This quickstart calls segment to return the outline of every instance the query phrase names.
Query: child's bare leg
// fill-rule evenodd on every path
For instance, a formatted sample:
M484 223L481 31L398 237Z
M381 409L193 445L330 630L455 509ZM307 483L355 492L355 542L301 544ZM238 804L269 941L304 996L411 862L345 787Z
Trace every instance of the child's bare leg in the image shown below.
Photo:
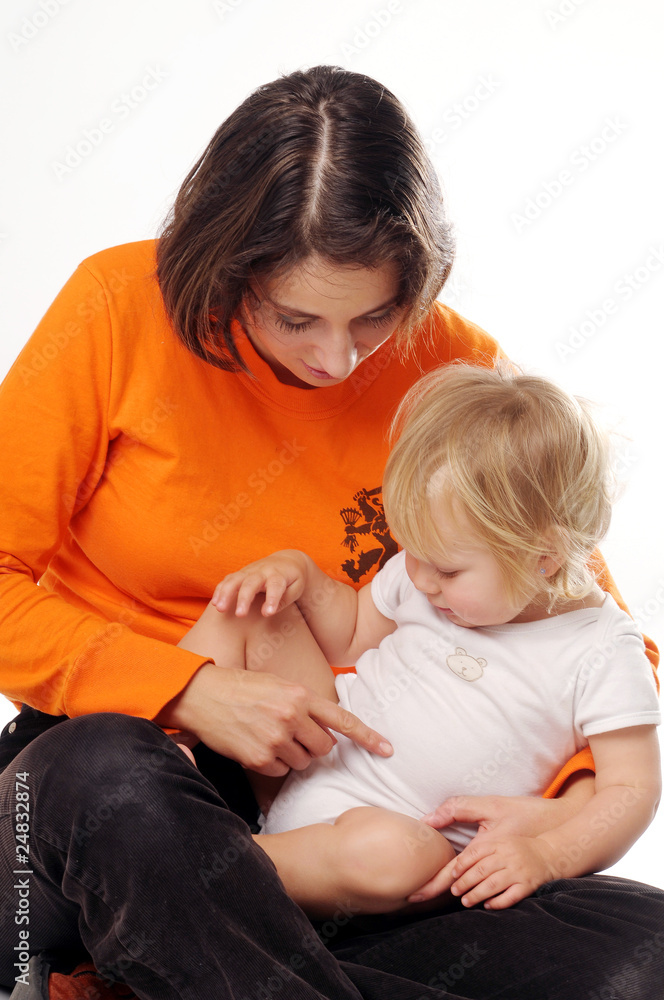
M312 917L330 917L342 904L352 907L358 913L387 913L406 907L408 896L426 882L452 859L455 850L441 833L411 817L375 807L356 807L345 812L332 824L316 824L277 834L255 835L254 839L272 859L289 895ZM410 904L412 910L422 907Z
M259 593L247 616L237 617L232 611L220 612L210 603L195 626L198 652L202 649L213 658L217 665L272 673L292 682L302 684L330 700L337 701L333 673L297 606L291 605L267 619L259 612L265 596ZM246 770L247 776L262 811L265 815L287 776L273 777Z

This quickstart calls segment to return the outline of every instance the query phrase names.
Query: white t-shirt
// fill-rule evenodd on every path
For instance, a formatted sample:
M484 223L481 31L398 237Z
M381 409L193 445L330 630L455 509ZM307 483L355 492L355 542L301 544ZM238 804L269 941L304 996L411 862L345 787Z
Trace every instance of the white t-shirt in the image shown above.
M643 641L632 619L607 594L601 608L579 610L537 621L467 629L453 624L418 592L406 574L404 552L393 557L372 581L372 597L379 612L397 623L397 629L358 659L357 674L340 674L335 681L340 703L393 743L394 755L381 759L342 736L329 755L315 760L305 771L292 771L271 807L262 832L274 833L318 822L332 823L347 808L372 804L420 818L454 794L541 795L562 767L594 734L661 721L655 684ZM442 831L458 851L474 836L476 826L456 823Z

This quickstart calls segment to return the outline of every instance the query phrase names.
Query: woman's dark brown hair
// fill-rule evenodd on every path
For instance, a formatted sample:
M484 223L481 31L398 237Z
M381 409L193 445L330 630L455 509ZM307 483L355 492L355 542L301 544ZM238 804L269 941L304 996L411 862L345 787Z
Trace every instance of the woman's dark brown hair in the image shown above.
M184 181L157 244L158 279L165 304L178 336L194 354L223 369L245 368L231 336L230 321L238 316L251 280L281 275L314 255L335 265L371 268L393 263L399 275L399 302L407 308L400 335L406 340L433 303L450 272L454 242L444 213L438 179L417 132L401 103L375 79L337 67L320 66L292 73L257 89L224 122Z

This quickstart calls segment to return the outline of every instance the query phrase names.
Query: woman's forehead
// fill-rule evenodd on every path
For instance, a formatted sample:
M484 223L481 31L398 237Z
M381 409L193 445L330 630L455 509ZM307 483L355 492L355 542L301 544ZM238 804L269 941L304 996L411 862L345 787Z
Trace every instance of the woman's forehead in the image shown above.
M398 277L396 267L392 264L385 264L373 269L335 265L324 259L312 257L295 266L287 272L262 281L261 286L272 302L281 306L296 307L317 314L322 304L328 307L351 300L365 307L363 311L371 312L390 302L398 293ZM306 307L318 306L318 311Z

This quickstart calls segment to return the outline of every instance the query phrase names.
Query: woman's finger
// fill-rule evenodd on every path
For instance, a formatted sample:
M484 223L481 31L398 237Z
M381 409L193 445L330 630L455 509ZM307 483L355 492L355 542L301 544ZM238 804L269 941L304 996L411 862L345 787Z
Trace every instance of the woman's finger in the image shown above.
M344 735L369 751L385 757L390 756L393 752L393 747L382 735L365 724L352 713L331 701L320 696L315 695L311 698L309 714L317 723Z
M294 738L298 744L306 750L309 760L303 766L308 766L312 758L324 756L330 752L337 741L327 728L312 719L303 720Z
M419 902L435 898L451 888L453 879L451 874L455 859L454 858L438 872L424 884L412 893L408 898L407 902Z

